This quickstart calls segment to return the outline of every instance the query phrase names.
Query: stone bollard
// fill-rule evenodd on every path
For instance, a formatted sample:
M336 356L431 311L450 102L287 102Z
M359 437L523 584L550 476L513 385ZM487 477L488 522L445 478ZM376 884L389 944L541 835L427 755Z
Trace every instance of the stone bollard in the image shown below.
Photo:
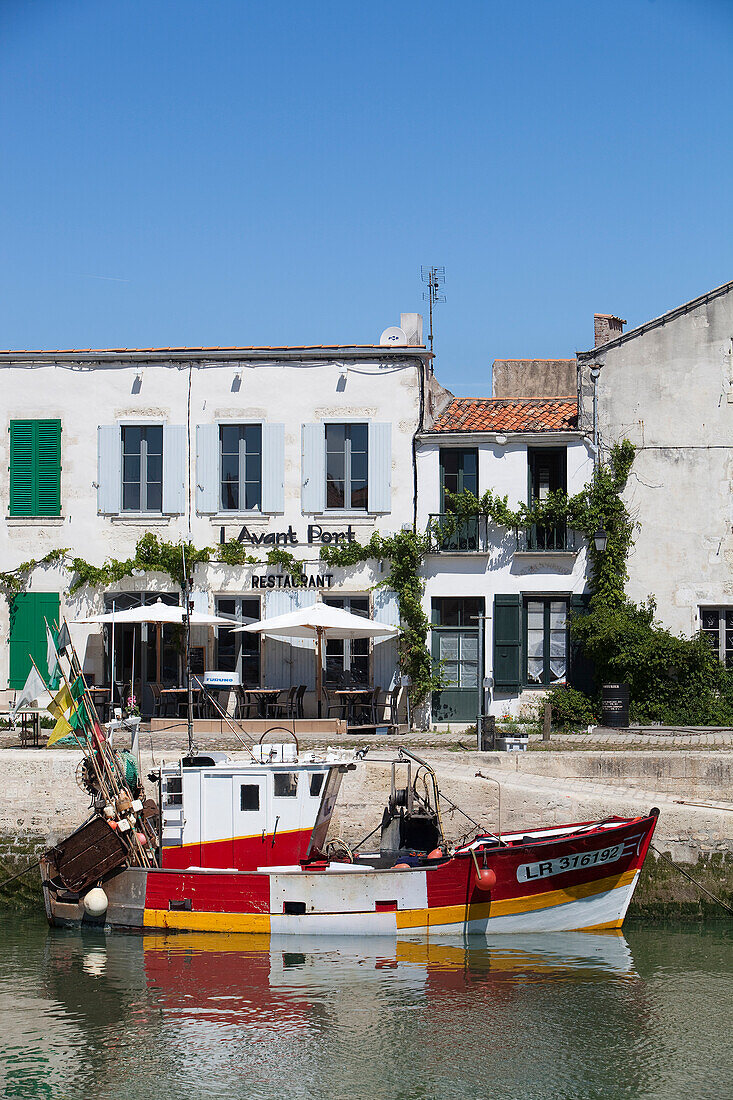
M551 702L549 698L544 700L543 721L543 741L549 742L551 737Z

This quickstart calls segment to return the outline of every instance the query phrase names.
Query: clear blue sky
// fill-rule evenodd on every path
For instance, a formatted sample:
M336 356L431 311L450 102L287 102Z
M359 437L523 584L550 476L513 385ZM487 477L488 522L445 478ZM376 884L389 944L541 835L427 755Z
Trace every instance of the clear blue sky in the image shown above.
M543 2L277 2L230 0L1 0L0 123L4 166L0 174L0 346L5 348L371 342L404 311L422 310L420 264L445 264L447 302L436 311L437 373L459 396L489 394L491 360L497 357L566 357L592 345L592 313L617 312L633 326L733 277L733 3L729 0L547 0Z

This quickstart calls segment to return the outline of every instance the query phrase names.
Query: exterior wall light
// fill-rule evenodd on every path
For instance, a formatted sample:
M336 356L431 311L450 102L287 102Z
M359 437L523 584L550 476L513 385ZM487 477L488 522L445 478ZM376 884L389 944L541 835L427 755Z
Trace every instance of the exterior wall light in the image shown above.
M600 553L604 553L607 547L608 539L608 535L605 529L600 525L593 537L593 539L596 549Z

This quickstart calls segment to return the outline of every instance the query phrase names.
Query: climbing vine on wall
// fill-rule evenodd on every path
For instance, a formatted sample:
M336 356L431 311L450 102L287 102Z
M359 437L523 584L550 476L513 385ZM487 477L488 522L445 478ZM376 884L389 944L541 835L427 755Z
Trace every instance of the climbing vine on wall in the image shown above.
M440 673L434 668L428 645L430 623L422 605L424 582L420 576L421 565L435 540L444 540L466 517L483 516L496 526L516 530L564 524L586 536L592 569L592 607L620 607L624 601L624 589L627 578L626 561L632 540L633 524L621 499L634 459L634 446L626 439L612 448L606 465L598 465L588 485L573 497L558 491L530 506L522 504L510 509L507 498L488 491L479 497L467 492L445 495L449 514L441 519L439 528L422 533L408 530L385 536L376 531L364 545L356 541L321 547L320 558L327 564L345 569L371 560L389 561L390 573L378 584L396 591L402 628L399 644L401 670L410 677L412 703L419 704L441 686ZM9 597L22 590L28 577L36 567L62 563L73 574L68 593L73 594L86 585L100 587L116 583L138 571L166 573L179 587L199 563L222 563L230 566L267 563L299 577L303 563L281 547L271 549L264 560L248 555L241 544L234 539L217 546L198 549L191 544L165 542L149 532L138 541L134 556L123 560L111 558L98 567L64 549L52 551L41 559L25 562L13 570L0 574L0 587ZM609 537L605 552L596 551L592 535L602 525Z

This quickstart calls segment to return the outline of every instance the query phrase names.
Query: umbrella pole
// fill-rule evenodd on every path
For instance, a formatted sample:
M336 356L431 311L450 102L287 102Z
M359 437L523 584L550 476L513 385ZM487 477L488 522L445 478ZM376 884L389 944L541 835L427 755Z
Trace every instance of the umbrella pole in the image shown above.
M322 717L322 627L316 627L316 680L317 708L317 715L319 719Z

